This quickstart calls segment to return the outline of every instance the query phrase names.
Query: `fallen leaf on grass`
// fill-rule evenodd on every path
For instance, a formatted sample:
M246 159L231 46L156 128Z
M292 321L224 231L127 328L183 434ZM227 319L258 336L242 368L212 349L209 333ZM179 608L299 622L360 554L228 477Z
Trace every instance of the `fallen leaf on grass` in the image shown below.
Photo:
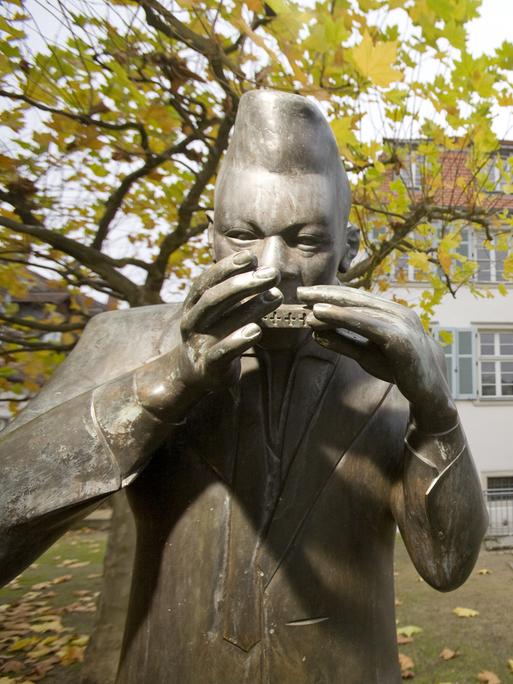
M474 617L479 615L479 612L469 608L457 607L451 611L459 617L466 618Z
M413 642L413 638L411 637L407 637L400 634L398 634L397 637L397 641L398 645L405 645Z
M481 671L477 676L477 680L485 684L501 684L501 681L496 674L490 671Z
M508 666L511 672L513 673L513 659L508 659Z
M84 658L85 647L78 646L70 644L66 646L57 652L57 655L60 657L62 665L66 666L71 664L75 662L83 662Z
M60 576L53 579L50 583L54 585L59 584L71 580L73 577L70 573L66 575Z
M41 633L49 631L62 632L64 628L60 620L53 620L55 621L44 622L37 624L32 624L32 630L37 633Z
M397 628L397 634L407 637L411 637L415 635L423 632L423 629L417 626L413 625L406 626Z
M458 656L459 652L448 648L444 648L440 654L440 658L444 660L450 660Z
M7 661L2 665L1 670L2 673L18 673L24 668L22 661L13 659Z
M399 653L399 662L401 670L401 675L402 679L411 679L415 676L413 671L414 665L415 667L413 660L408 656L402 653Z
M489 570L490 569L485 568L481 569L480 569L477 574L480 575L489 575L493 573Z
M38 638L34 637L29 637L17 640L8 648L8 652L13 652L25 649L25 648L38 642Z

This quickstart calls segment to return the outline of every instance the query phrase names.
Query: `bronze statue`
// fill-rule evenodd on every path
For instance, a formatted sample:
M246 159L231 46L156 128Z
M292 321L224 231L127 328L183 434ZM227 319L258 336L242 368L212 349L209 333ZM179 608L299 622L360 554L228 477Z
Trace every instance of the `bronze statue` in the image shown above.
M2 581L13 578L68 528L70 523L122 487L127 487L138 530L133 585L118 684L387 684L400 682L394 615L393 550L397 524L416 568L427 582L443 592L461 585L475 564L486 522L479 482L444 376L443 356L411 310L363 291L337 285L336 272L345 270L357 251L357 232L347 224L351 193L329 126L316 106L301 96L262 90L243 95L230 146L217 183L211 239L216 263L194 282L183 306L161 305L97 315L73 352L46 387L2 436L1 455L3 479L0 551Z

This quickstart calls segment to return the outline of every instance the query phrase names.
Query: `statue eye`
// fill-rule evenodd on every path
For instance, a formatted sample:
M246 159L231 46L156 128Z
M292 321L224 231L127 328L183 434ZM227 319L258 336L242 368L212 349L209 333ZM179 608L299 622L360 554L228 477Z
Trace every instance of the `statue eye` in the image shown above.
M243 229L230 229L225 231L225 235L230 238L235 240L244 241L253 240L257 238L251 231Z
M297 246L301 248L310 250L311 251L319 247L322 243L322 238L319 236L311 234L305 234L297 236L296 241Z

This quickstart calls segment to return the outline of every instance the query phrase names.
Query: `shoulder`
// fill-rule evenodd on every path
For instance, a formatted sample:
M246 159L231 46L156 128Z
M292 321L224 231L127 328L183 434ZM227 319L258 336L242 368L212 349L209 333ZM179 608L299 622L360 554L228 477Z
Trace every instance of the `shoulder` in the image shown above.
M182 306L181 302L140 307L138 308L105 312L97 315L88 323L80 340L73 352L79 351L85 347L90 350L118 347L123 351L123 357L127 359L133 356L139 358L147 354L153 355L159 353L164 353L168 349L162 349L171 334L172 339L177 332Z
M78 343L40 392L20 415L18 423L26 422L37 415L136 368L142 365L152 358L171 350L179 339L179 324L182 305L178 303L156 305L101 313L92 318L86 327Z

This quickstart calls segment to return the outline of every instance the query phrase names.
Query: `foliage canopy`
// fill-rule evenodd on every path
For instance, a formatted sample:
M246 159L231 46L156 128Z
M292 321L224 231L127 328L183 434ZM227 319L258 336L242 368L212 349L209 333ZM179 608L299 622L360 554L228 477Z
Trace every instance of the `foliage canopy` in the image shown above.
M489 245L511 233L511 220L498 193L491 193L490 158L502 165L502 189L508 189L512 170L498 154L501 145L491 126L498 109L512 106L513 43L503 43L494 54L472 55L467 44L467 24L479 14L480 0L245 0L168 0L113 0L103 3L6 0L0 11L0 83L2 146L0 150L0 287L5 294L2 307L0 388L23 392L18 376L29 355L34 366L24 373L39 380L52 370L90 315L90 303L79 293L94 290L131 306L158 303L169 294L170 281L175 292L185 285L196 266L210 261L204 240L216 171L226 146L242 92L265 86L316 97L329 118L353 184L354 202L352 220L362 228L362 257L342 278L355 286L387 288L396 256L406 253L411 264L425 273L428 282L422 301L426 318L446 291L471 282L476 265L458 251L462 225L476 224ZM27 316L20 305L30 286L30 269L38 266L38 274L48 274L51 288L66 288L71 298L68 312L48 305L36 316ZM458 171L448 177L443 154L456 154ZM48 341L48 333L62 331L69 336L57 343ZM421 169L419 187L406 180ZM508 257L506 272L513 278L513 260Z

